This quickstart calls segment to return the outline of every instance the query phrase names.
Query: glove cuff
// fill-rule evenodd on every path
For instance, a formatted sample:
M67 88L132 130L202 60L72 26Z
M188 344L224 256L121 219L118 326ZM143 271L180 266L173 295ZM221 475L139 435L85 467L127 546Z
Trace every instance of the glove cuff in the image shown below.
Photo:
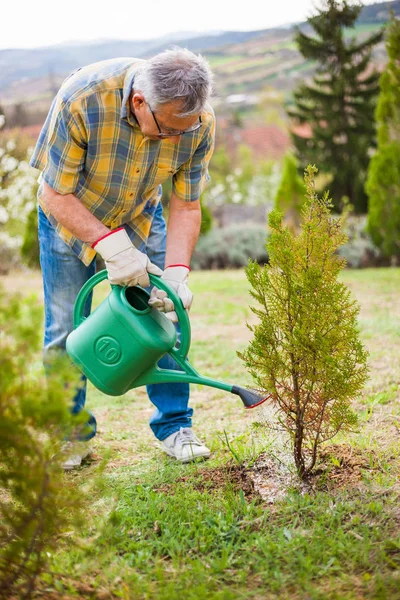
M189 267L181 265L172 265L165 268L163 275L163 279L167 281L179 283L186 283L189 275L190 270Z
M121 227L114 230L108 232L108 233L101 237L96 240L91 246L94 249L97 244L104 239L109 236L113 234L117 231L119 231L123 229L123 227Z
M125 250L131 249L133 245L125 229L121 227L107 234L95 242L92 246L101 256L105 261Z

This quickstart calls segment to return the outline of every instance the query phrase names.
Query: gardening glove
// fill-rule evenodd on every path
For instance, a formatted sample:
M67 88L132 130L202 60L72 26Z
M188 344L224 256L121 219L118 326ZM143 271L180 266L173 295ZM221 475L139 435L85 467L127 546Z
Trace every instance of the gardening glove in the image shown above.
M161 279L165 281L178 295L182 302L184 308L189 312L193 299L193 295L187 284L188 276L190 271L189 267L182 265L173 265L166 268L163 273ZM168 319L174 322L178 322L178 318L172 300L168 297L166 292L155 287L153 287L149 301L149 305L155 308L161 312L164 312Z
M108 272L108 279L111 284L131 286L139 285L145 288L150 285L148 273L160 276L162 275L162 270L152 263L145 254L135 248L124 228L118 228L95 242L92 246L100 255L103 259Z

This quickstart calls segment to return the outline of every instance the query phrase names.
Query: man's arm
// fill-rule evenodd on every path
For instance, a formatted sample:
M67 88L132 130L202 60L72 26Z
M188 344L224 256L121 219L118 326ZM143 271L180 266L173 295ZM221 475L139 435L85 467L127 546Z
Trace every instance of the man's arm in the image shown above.
M77 238L90 245L100 238L108 234L111 231L89 211L81 202L77 197L72 194L63 195L58 193L43 181L43 200L48 211L55 217L55 219Z
M168 223L167 242L166 266L173 264L184 264L189 266L191 257L199 236L201 223L201 214L200 197L209 180L208 165L213 152L215 136L215 119L213 111L209 109L204 115L205 130L201 141L188 161L182 165L173 178L173 185L170 203L170 215Z
M84 206L77 197L72 194L62 195L54 191L51 187L44 183L43 199L47 208L54 217L76 237L94 247L104 260L108 273L108 278L111 284L122 285L139 285L147 288L150 284L148 272L161 277L162 271L157 266L152 264L148 257L134 247L125 229L121 228L111 231L104 225L88 210Z
M201 223L201 211L200 200L190 202L186 202L180 199L176 194L172 193L170 200L169 216L168 223L166 257L165 266L174 265L190 265L191 257L199 236Z

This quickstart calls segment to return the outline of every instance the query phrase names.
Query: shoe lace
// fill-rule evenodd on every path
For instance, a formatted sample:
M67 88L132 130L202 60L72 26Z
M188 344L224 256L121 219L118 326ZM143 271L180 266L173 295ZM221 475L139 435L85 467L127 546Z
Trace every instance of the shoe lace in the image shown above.
M176 438L176 442L178 442L182 447L186 445L196 445L201 446L202 444L193 432L191 428L183 428L181 427L177 434Z

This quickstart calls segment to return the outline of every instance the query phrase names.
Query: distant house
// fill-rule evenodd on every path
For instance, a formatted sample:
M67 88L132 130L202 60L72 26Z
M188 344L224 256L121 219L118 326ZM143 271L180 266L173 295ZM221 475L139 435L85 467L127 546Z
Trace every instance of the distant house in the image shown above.
M218 133L217 142L225 145L230 156L235 159L238 146L243 145L249 147L252 151L255 158L269 160L281 160L286 153L291 147L291 142L289 132L276 124L252 123L244 123L243 127L232 127L228 118L217 118L217 129Z
M258 96L254 95L244 94L232 94L227 96L225 100L227 103L233 105L238 104L241 106L250 106L257 105L259 102Z

